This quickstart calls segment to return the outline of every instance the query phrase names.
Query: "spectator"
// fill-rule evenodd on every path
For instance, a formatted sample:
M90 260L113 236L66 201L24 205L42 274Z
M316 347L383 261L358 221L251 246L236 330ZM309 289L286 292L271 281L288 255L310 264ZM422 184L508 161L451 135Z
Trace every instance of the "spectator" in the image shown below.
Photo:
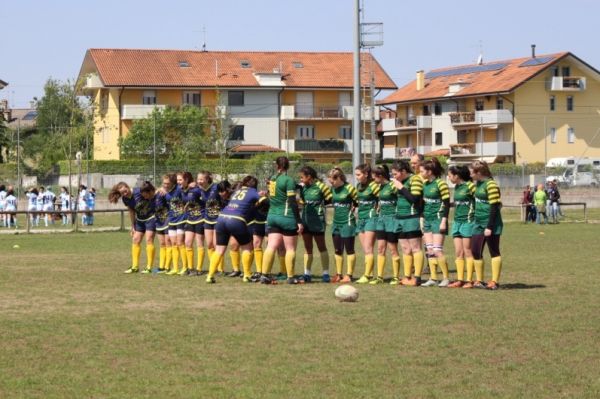
M88 209L88 201L87 197L88 197L87 187L84 185L80 185L79 189L78 200L78 210L80 214L81 212L82 218L82 225L88 225L87 211Z
M548 200L550 209L547 210L549 213L553 223L556 224L558 223L558 204L560 199L560 195L557 184L555 182L551 182L549 186L548 193Z
M524 190L522 198L521 203L524 207L525 211L525 218L524 222L526 223L530 221L535 223L536 219L536 214L535 207L533 204L533 198L534 194L531 189L531 186L527 185Z
M545 220L545 224L548 224L548 218L546 213L547 197L546 191L544 190L544 186L541 182L537 187L537 190L534 195L534 204L536 208L537 217L536 222L537 224L541 224L541 216L543 216Z
M96 201L96 192L95 188L91 187L89 190L87 197L87 209L90 211L86 213L88 224L89 225L93 225L94 221L94 215L92 211L95 209Z

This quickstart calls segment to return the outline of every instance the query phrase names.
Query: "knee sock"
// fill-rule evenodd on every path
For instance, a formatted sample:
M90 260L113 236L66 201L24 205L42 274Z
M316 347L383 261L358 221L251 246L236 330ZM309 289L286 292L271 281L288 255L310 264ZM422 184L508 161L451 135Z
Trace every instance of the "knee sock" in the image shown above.
M377 277L379 278L383 278L384 276L384 272L386 261L386 256L384 255L378 255L377 260Z
M283 256L278 256L279 260L279 274L286 274L287 272L286 261L286 257L285 255Z
M369 255L365 255L365 270L364 275L368 277L372 277L373 275L374 261L374 255L372 254L367 254Z
M172 271L178 272L179 268L179 248L176 244L171 247L172 259Z
M437 280L438 277L437 272L437 260L436 258L432 256L433 257L428 257L428 262L430 270L430 278L434 280Z
M272 268L275 255L275 251L268 249L267 248L264 252L263 260L261 268L263 276L271 273Z
M311 254L305 253L304 256L304 274L307 275L311 275L312 265L313 259L313 255Z
M187 270L187 257L185 245L179 245L179 251L181 259L182 266L182 270Z
M335 254L336 273L336 274L341 275L343 271L343 256L341 255Z
M493 257L491 260L492 274L492 281L498 283L500 278L502 265L502 261L501 256L496 256L498 257Z
M193 247L191 248L187 248L186 246L186 257L187 265L189 270L193 270L194 252Z
M263 254L263 249L261 248L255 248L254 251L254 256L257 274L262 272Z
M239 249L235 251L231 250L229 254L230 254L231 264L232 262L232 267L233 271L239 271L240 269L240 251Z
M154 267L155 248L154 244L147 244L146 246L146 250L147 264L146 269L150 270Z
M224 259L225 259L224 255L219 257L221 258L220 259L218 265L218 271L220 272L224 272Z
M470 282L472 282L473 278L474 264L474 259L473 257L470 257L466 258L466 277L465 281Z
M295 273L295 263L296 253L297 252L288 250L286 253L285 258L285 262L287 277L289 278L293 278Z
M400 257L398 256L394 256L393 255L392 260L393 277L398 279L400 267Z
M241 260L243 269L244 277L248 278L252 275L251 269L253 261L253 251L247 250L246 252L246 250L242 252L241 256Z
M166 251L166 247L160 246L159 249L159 269L164 271L165 267Z
M198 247L197 250L197 264L196 269L198 272L202 271L203 267L203 266L205 251L204 247Z
M353 274L354 269L356 261L356 255L354 254L350 254L352 255L347 255L347 275L352 276Z
M465 259L463 258L457 258L456 257L455 262L457 273L457 280L460 281L464 281L465 263Z
M413 262L413 256L404 254L403 255L404 276L407 278L410 278L412 274Z
M329 274L329 253L326 251L322 251L324 252L320 252L320 257L322 266L323 274Z
M442 272L443 278L445 279L449 279L449 271L446 258L443 254L437 257L437 262Z
M132 269L138 269L139 267L139 261L141 253L141 245L139 244L132 244L131 252L132 260Z
M207 248L208 258L209 264L211 260L215 250L213 249L215 248Z
M211 278L214 276L217 271L218 266L223 258L225 257L215 251L211 257L210 259L209 272L208 277Z
M171 246L167 246L165 249L165 259L164 268L165 270L169 270L171 268L172 254L172 248Z
M474 260L474 265L476 277L477 282L478 281L483 281L484 275L484 263L483 259L477 259L479 260Z
M413 252L412 256L413 256L414 265L415 269L415 277L419 277L420 279L423 270L424 262L424 256L423 251L419 251L417 252Z

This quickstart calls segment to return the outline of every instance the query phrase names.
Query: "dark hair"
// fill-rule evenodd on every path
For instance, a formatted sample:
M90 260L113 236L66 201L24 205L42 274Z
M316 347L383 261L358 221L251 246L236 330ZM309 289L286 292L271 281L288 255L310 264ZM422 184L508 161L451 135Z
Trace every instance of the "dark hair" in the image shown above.
M390 178L390 172L388 166L384 164L380 164L382 165L378 165L373 169L372 174L384 177L387 180L391 179Z
M473 172L478 173L483 176L491 178L492 174L487 163L484 161L476 160L471 163L469 167Z
M256 188L258 185L258 181L256 177L249 175L242 179L242 180L240 184L242 186Z
M43 191L41 190L45 191L45 187L44 186L40 186L39 189L39 191Z
M14 195L14 191L15 190L11 189L7 191L7 195Z
M1 184L3 185L0 185L0 191L5 191L6 189L5 185Z
M225 192L230 190L232 186L230 182L226 180L222 181L217 184L217 191L220 192Z
M428 160L421 164L421 168L422 167L426 170L431 171L433 175L437 178L441 177L444 171L444 170L439 161L436 157L432 157L432 158Z
M141 186L140 188L140 192L145 193L155 193L156 190L152 183L148 181L144 181Z
M371 166L368 164L360 164L354 169L361 171L361 173L368 175L370 177L372 170L371 171Z
M213 179L211 171L203 170L198 173L198 174L204 176L208 183L208 184L212 184L213 183Z
M173 173L169 174L167 174L163 175L162 180L169 180L170 186L170 187L174 187L177 183L177 175Z
M398 160L394 162L392 166L392 170L401 171L405 171L408 173L413 173L413 171L410 164L407 160Z
M471 179L470 173L468 167L464 165L460 165L458 166L454 165L449 167L448 171L452 174L457 176L463 181L470 181Z
M275 161L275 163L278 169L286 170L286 172L289 168L289 160L288 158L284 156L279 156Z
M310 176L313 180L317 180L318 178L317 173L315 169L309 166L305 166L300 169L300 173L301 173L306 176Z
M83 190L87 189L88 188L84 185L82 183L79 187L80 190L84 189Z
M347 179L345 174L342 169L338 167L334 167L333 170L332 168L328 174L328 177L335 179L339 178L345 183L347 183Z
M69 191L67 187L66 186L62 186L61 189L65 189L64 190L68 195L69 193Z
M113 186L110 191L108 195L108 199L110 203L115 204L118 202L118 201L122 196L120 192L121 188L125 187L130 188L128 184L122 181Z
M38 188L33 187L33 188L29 190L30 192L35 194L38 195L39 193L37 189Z

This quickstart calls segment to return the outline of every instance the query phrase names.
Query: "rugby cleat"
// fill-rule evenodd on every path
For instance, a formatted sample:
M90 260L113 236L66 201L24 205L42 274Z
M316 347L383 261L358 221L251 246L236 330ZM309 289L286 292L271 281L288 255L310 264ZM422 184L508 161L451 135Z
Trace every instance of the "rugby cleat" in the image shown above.
M465 282L462 286L462 288L467 289L472 289L474 286L473 282L469 281Z
M132 267L124 271L125 274L129 274L138 273L139 269L138 268L134 268Z
M423 287L427 287L438 286L438 285L437 281L433 280L434 279L429 279L428 281L420 285Z
M142 274L152 274L152 269L149 269L148 268L144 269L141 273Z
M493 281L489 281L486 286L487 289L490 290L495 290L499 289L499 284L497 282Z
M473 288L485 289L486 287L485 283L484 283L480 281L475 281L473 284Z
M383 284L384 282L383 278L379 277L377 277L369 282L369 285L374 285Z
M244 283L251 283L253 282L251 276L243 276L242 281Z
M463 287L465 283L459 280L456 281L448 285L448 288L459 288Z
M331 280L330 275L328 274L323 274L321 279L323 283L329 283Z
M231 273L227 274L227 277L238 277L242 276L242 272L238 270L239 271L232 271Z
M205 281L208 284L215 284L216 282L216 280L212 277L208 276Z
M401 283L401 282L397 277L393 277L390 282L389 284L392 285L400 285Z
M369 276L363 275L355 282L358 284L366 284L370 282L371 280L371 278Z
M312 281L312 276L307 274L305 274L302 276L302 280L303 279L305 283L311 283Z
M443 279L438 285L438 287L444 288L449 286L450 283L448 279Z
M352 283L352 276L350 275L345 275L340 282L341 283Z
M330 279L331 283L338 283L342 281L343 276L341 274L337 274L332 278Z

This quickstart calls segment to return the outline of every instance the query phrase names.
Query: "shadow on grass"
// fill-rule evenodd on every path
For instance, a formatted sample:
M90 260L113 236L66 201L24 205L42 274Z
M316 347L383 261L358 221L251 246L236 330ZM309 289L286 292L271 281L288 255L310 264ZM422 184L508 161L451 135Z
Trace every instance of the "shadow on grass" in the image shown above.
M503 284L501 285L501 289L541 289L546 288L546 286L542 284L533 284L515 283L512 283L508 284Z

